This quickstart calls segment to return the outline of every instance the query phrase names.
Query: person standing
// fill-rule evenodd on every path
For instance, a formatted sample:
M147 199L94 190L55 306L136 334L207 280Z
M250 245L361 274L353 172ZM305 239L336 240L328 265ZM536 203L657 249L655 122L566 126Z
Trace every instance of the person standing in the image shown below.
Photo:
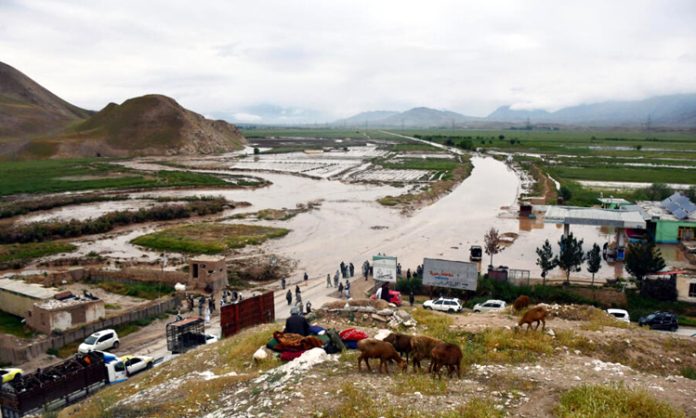
M332 284L330 274L327 274L326 279L326 287L328 288L332 287Z
M307 301L306 304L306 312L307 314L311 313L311 308L312 306L310 301Z
M351 277L355 276L354 275L354 270L355 270L354 266L352 262L350 262L349 267L350 278Z
M338 289L339 297L340 299L343 295L343 283L339 283L338 285Z
M286 279L287 278L283 277L281 279L281 286L283 290L286 288Z
M337 270L334 276L334 286L337 287L339 286L339 271Z
M303 278L305 282L308 281L309 277L307 271L306 273L305 271L304 276Z
M292 303L292 294L291 290L288 289L287 293L286 294L286 299L288 303L289 307Z
M410 306L412 306L414 305L415 297L413 290L412 289L409 293L409 300Z
M344 290L345 288L345 295L346 299L350 299L350 283L347 279L346 282L346 284Z
M300 290L299 285L296 285L295 291L295 295L296 299L299 299L301 296L301 288Z

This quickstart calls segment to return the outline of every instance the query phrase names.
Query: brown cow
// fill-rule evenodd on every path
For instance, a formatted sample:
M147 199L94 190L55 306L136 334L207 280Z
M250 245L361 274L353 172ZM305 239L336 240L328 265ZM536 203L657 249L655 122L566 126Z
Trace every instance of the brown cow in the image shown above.
M527 324L526 332L532 327L532 323L536 322L535 330L537 330L540 324L542 324L542 332L545 328L545 319L549 312L542 306L536 306L536 307L529 309L522 317L518 322L517 329L521 327L525 324Z

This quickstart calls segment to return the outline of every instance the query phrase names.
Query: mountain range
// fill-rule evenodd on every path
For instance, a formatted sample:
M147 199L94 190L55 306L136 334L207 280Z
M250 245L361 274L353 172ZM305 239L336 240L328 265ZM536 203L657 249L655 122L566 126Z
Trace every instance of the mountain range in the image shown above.
M98 112L82 109L60 98L21 72L6 64L0 62L0 158L39 158L62 157L160 155L220 153L242 148L246 141L235 125L221 120L211 120L184 108L172 98L160 95L147 95L130 99L120 104L110 103Z
M612 101L567 107L553 112L539 109L531 110L517 110L507 106L501 106L486 117L476 117L463 115L452 111L418 107L403 112L391 111L379 111L363 112L345 119L337 120L332 124L338 126L383 127L387 128L402 127L421 127L425 128L446 127L483 127L501 123L512 124L529 123L534 124L538 123L590 127L653 127L683 129L696 128L696 94L681 94L677 95L658 96L636 101Z

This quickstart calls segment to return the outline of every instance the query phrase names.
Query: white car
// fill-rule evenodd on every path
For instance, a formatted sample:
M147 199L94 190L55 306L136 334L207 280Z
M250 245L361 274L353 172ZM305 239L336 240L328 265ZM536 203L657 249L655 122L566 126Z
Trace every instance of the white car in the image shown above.
M499 300L488 300L484 303L480 304L476 304L473 308L474 312L483 312L502 311L506 306L506 302Z
M607 313L612 316L616 318L618 320L628 323L630 323L630 318L629 314L626 310L620 309L615 309L611 308L613 309L607 309Z
M78 352L85 353L97 350L100 351L105 351L114 348L114 349L118 348L120 344L117 333L112 329L108 329L96 332L87 337L84 342L79 345Z
M453 313L454 312L461 312L463 308L463 304L459 299L455 298L440 298L436 300L429 300L423 303L423 307L426 309L430 309L435 310Z
M124 363L128 376L131 376L141 371L152 368L154 365L154 361L152 357L147 356L125 355L120 357L121 361Z
M205 334L205 344L211 344L216 342L220 339L219 338L211 334Z

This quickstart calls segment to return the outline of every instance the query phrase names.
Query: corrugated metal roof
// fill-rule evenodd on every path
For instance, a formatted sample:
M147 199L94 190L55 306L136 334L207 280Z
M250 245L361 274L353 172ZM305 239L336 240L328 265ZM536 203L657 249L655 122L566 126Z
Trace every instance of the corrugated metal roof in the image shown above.
M566 224L589 225L593 225L600 226L604 225L624 228L639 229L646 229L646 223L643 217L639 211L614 210L606 209L577 207L549 206L544 216L544 223Z
M40 285L32 283L27 283L23 281L10 279L0 279L0 289L31 298L42 300L53 298L57 292L55 289L41 287Z

